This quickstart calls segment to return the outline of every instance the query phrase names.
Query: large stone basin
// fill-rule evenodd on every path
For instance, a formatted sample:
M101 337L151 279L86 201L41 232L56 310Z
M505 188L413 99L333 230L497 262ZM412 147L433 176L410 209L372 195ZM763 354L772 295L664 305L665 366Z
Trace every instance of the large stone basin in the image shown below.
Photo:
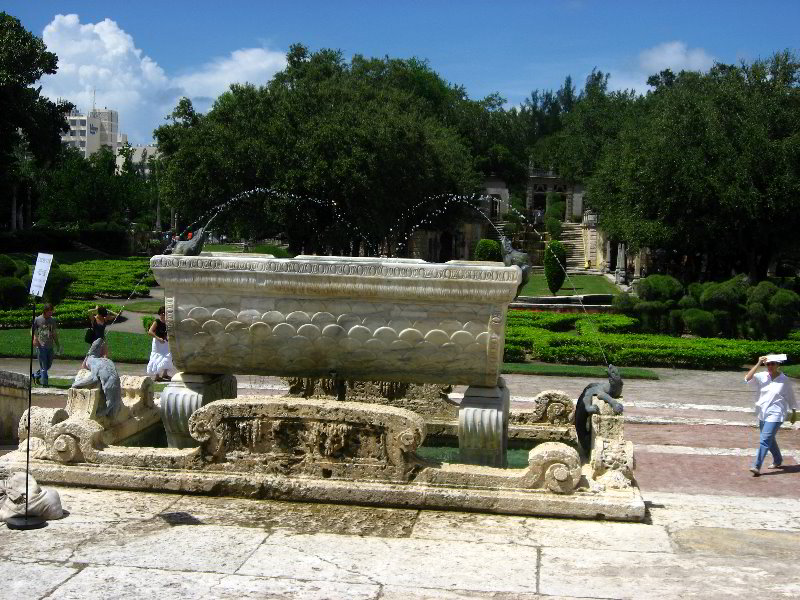
M198 256L154 256L150 263L156 279L164 289L169 341L175 367L188 374L249 374L306 377L335 377L351 379L496 386L502 361L506 312L521 280L521 269L488 262L453 262L437 264L411 259L300 256L292 259L279 259L266 255L204 253Z

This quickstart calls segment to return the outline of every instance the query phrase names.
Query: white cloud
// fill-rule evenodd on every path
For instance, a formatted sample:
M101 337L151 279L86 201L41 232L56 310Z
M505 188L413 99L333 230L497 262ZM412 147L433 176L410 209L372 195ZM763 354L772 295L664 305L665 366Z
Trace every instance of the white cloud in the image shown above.
M677 74L680 70L695 71L706 71L713 66L715 59L702 48L689 48L685 42L679 41L669 41L641 51L638 56L636 62L630 67L610 71L609 87L616 90L633 89L640 93L644 93L648 88L646 82L648 77L666 69L670 69Z
M678 41L672 41L660 44L652 48L642 51L639 56L639 63L642 69L653 74L668 68L677 73L681 70L694 71L706 71L714 64L714 58L701 48L689 49L686 43Z
M81 24L77 14L57 15L44 29L43 39L49 49L59 57L58 73L42 78L43 93L49 97L69 100L81 110L91 109L94 91L96 95L96 106L112 108L119 112L120 132L127 133L132 143L143 143L151 140L153 129L164 122L164 116L172 110L181 96L193 98L199 110L207 110L214 99L233 82L263 84L286 65L285 53L259 48L246 48L235 50L228 57L216 59L191 71L171 77L154 61L137 48L132 37L110 19L95 23Z

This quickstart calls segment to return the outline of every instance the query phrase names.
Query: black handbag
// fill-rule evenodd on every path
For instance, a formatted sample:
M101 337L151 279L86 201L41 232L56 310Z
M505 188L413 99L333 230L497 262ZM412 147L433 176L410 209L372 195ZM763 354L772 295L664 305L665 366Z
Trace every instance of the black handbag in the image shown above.
M89 344L93 343L96 339L94 330L91 326L85 330L84 339L84 341Z

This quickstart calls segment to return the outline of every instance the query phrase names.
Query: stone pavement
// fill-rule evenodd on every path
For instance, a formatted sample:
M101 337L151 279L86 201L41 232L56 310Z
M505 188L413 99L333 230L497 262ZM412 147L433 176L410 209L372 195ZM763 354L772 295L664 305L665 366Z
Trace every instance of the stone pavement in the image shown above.
M753 478L747 471L759 438L751 410L752 397L742 382L743 373L659 370L662 381L629 380L625 383L626 435L636 443L636 477L648 506L648 522L637 524L311 504L66 488L59 488L70 516L39 531L20 532L0 528L0 573L6 574L0 598L126 598L156 596L167 598L368 598L372 599L551 598L754 598L800 598L800 427L785 427L778 436L788 467ZM506 380L519 407L542 389L561 388L575 398L590 379L507 375ZM239 376L240 393L284 393L280 379ZM57 361L55 368L74 375L72 361ZM0 361L0 369L27 371L27 361L17 370L11 361Z

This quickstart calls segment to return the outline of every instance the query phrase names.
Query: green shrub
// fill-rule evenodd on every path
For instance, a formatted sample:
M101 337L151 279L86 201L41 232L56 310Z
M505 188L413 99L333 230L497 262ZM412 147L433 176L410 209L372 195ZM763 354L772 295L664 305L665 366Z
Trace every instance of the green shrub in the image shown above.
M769 281L761 281L755 287L751 287L748 292L747 299L748 304L753 303L760 303L766 307L771 299L779 289L777 285Z
M691 295L684 295L678 302L677 306L681 309L697 308L699 307L699 303L697 299Z
M28 298L28 289L21 280L13 277L0 277L0 308L5 309L12 309L21 307L26 305Z
M28 264L24 261L18 260L16 263L17 267L13 275L13 276L18 278L23 279L29 275L31 270ZM57 261L53 260L53 264ZM53 268L51 264L51 269Z
M724 282L707 285L702 294L700 300L701 307L705 310L727 310L734 314L738 314L741 310L740 306L745 304L747 298L748 284L746 277L742 274Z
M142 316L141 319L145 332L149 332L150 327L155 320L155 317L151 316Z
M615 296L612 300L612 305L615 310L626 315L631 315L635 314L636 306L640 301L638 297L632 295L627 292L622 292L624 293Z
M562 222L554 217L545 218L545 228L547 232L550 236L552 240L559 240L561 236L562 232Z
M474 260L479 261L489 261L502 262L503 258L502 257L501 245L498 241L489 239L481 239L477 244L474 255Z
M703 293L708 286L713 285L713 283L709 282L703 283L695 282L688 285L687 290L689 295L696 300L699 306L701 297Z
M0 277L16 277L15 273L17 272L18 266L16 262L10 257L4 254L0 254Z
M563 245L558 240L553 240L546 245L544 256L544 272L548 288L554 296L562 286L566 277L566 251Z
M715 333L715 322L713 313L699 309L688 309L683 312L683 319L687 329L693 334L703 337L712 337Z
M674 335L678 335L682 334L684 329L683 310L677 309L669 310L668 317L668 329L670 334Z
M738 337L738 329L735 321L730 311L722 310L713 310L712 313L714 317L715 327L716 331L724 337L727 338L734 338Z
M678 300L683 295L684 291L683 285L679 281L673 277L668 275L652 275L638 280L636 291L641 299L649 301L659 301L664 302L670 300Z
M761 339L769 337L768 322L768 315L764 305L758 302L749 302L747 305L747 318L746 322L747 332L747 337L754 339Z
M769 301L768 324L769 337L772 339L782 339L786 337L792 329L800 311L800 296L793 291L782 289L778 289Z
M636 305L635 310L640 318L643 331L655 333L661 331L662 327L662 318L667 312L667 303L660 301L648 301L642 300Z
M505 345L504 350L503 362L520 363L525 361L525 350L519 345L507 342Z

